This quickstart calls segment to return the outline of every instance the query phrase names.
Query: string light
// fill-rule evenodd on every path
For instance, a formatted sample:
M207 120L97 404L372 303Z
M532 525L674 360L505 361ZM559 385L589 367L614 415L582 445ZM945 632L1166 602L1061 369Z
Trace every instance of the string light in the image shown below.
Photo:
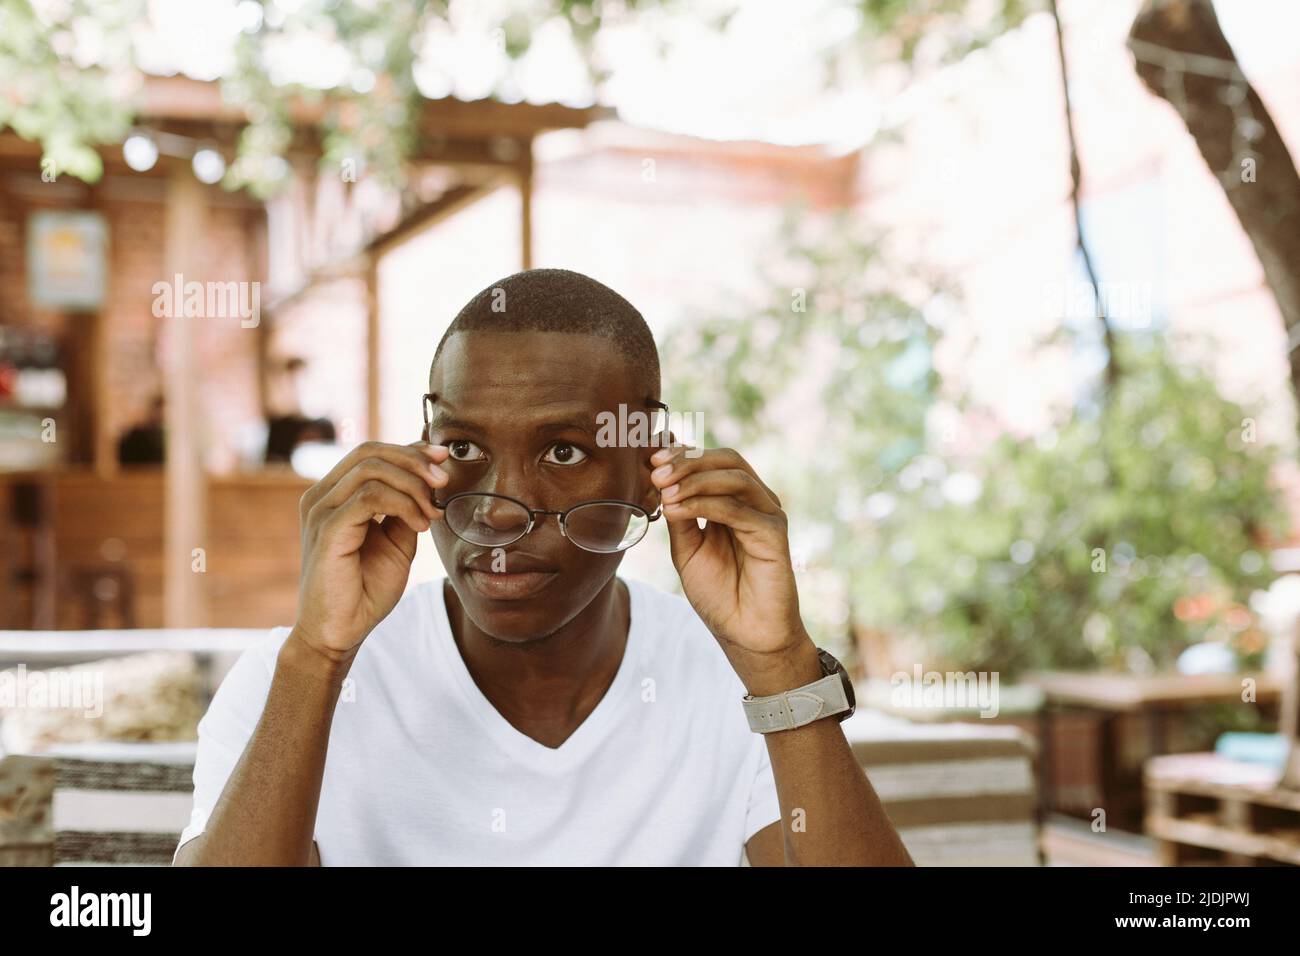
M195 176L202 182L209 185L219 182L226 172L226 162L219 152L211 148L201 148L193 154L191 165Z
M156 143L146 135L137 133L128 137L123 144L123 154L124 160L131 169L138 172L145 172L153 168L158 158L159 151Z

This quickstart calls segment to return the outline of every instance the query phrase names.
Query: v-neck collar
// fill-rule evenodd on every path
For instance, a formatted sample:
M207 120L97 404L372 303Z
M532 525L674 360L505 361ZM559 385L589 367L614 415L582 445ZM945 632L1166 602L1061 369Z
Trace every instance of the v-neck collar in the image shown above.
M645 623L644 601L638 583L620 578L628 589L630 623L622 659L612 682L594 709L558 748L551 748L521 732L506 720L481 691L470 673L453 636L444 593L446 581L443 577L430 588L433 618L436 625L436 639L443 665L450 671L466 705L484 727L489 736L505 751L520 761L540 770L564 770L582 761L604 737L615 715L627 702L640 657Z

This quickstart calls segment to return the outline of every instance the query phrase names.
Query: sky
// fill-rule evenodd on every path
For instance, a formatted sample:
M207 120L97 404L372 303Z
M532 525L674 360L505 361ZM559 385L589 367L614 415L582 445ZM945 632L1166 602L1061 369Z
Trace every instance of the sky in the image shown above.
M861 144L879 125L887 107L864 81L830 91L823 86L820 52L853 34L859 15L846 0L745 0L724 34L708 26L708 20L734 6L732 0L689 0L683 14L650 13L604 32L600 53L614 70L601 100L617 107L623 120L637 126L720 139L755 139L784 144L819 143L846 150ZM509 64L493 30L518 3L513 0L453 0L450 25L434 31L423 47L416 79L425 95L475 99L495 93L502 99L589 105L592 93L563 24L552 24L540 31L505 89L498 85ZM229 68L232 44L241 28L255 28L263 13L253 0L149 0L149 24L140 26L137 41L145 68L159 73L182 72L199 79L215 79ZM1300 27L1300 2L1293 0L1220 0L1216 7L1224 29L1248 73L1267 72L1295 61ZM277 78L324 86L343 81L362 87L370 80L319 38L285 45ZM273 20L292 13L306 0L268 0L266 16ZM1083 17L1063 5L1070 29L1088 29L1087 6L1073 4ZM655 52L660 41L668 45L666 61ZM1135 5L1138 0L1107 0Z

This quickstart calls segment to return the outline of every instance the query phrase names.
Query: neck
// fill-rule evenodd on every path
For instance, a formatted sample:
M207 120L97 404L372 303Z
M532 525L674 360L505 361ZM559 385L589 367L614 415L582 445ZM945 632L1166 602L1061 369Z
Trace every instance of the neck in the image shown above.
M464 610L449 582L444 585L449 621L457 646L475 683L496 708L507 716L585 716L599 701L612 682L622 660L630 623L630 600L626 587L614 575L580 613L548 636L525 642L504 642L479 629Z

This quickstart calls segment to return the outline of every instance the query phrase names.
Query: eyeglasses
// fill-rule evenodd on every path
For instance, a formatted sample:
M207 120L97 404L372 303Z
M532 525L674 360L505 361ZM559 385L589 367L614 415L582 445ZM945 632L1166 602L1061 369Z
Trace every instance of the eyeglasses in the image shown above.
M581 502L564 511L532 509L518 499L494 493L461 492L440 503L435 498L434 505L443 511L445 524L459 538L469 543L485 547L502 547L516 542L531 532L538 523L538 517L556 516L562 535L578 547L595 553L617 553L633 546L643 538L651 522L661 517L661 507L650 513L630 502L608 499Z
M633 503L614 499L600 499L581 502L563 511L530 508L524 501L502 494L467 491L451 495L445 502L434 501L434 506L443 511L445 525L461 540L483 547L503 547L526 537L547 516L556 516L562 535L578 547L596 553L617 553L632 547L644 537L650 524L661 516L662 506L650 512ZM423 398L426 438L432 419L432 405L437 395L427 393ZM663 421L667 423L668 405L647 398L647 404L663 412Z

